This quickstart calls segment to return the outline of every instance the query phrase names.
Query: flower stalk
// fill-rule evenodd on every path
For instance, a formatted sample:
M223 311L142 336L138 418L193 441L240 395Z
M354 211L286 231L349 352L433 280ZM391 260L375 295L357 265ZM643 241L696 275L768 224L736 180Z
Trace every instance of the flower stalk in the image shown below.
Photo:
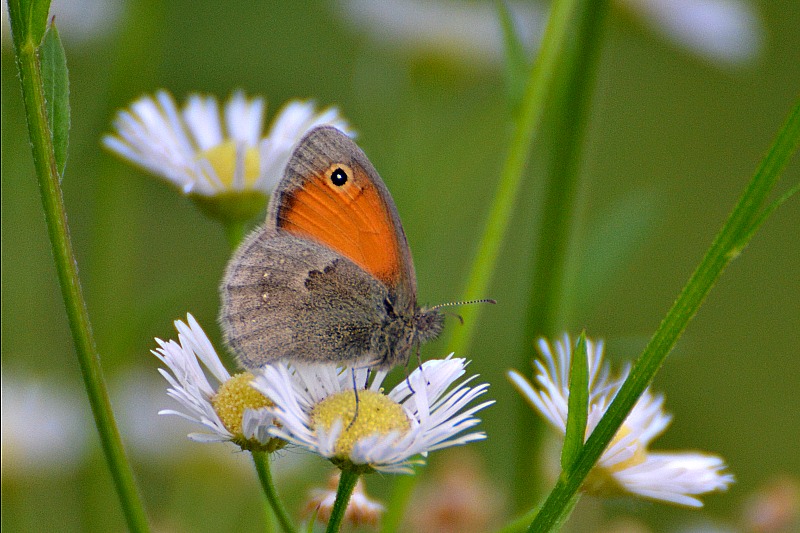
M81 373L103 449L129 530L135 532L149 531L146 515L136 486L132 469L127 459L111 406L77 270L77 264L70 237L53 140L48 120L38 47L42 36L30 31L37 22L25 17L26 12L47 16L47 6L42 7L43 2L37 4L11 0L9 4L9 16L12 26L12 33L36 172L54 260Z
M347 469L342 469L341 475L337 491L336 499L332 510L330 519L325 533L337 533L340 529L352 494L360 475L357 470Z
M512 138L501 173L500 180L468 279L463 299L468 301L485 297L498 259L501 246L507 232L525 172L533 141L539 133L549 96L553 90L557 68L564 55L582 13L591 9L589 5L599 0L564 0L554 2L539 52L530 70L519 110L514 119ZM481 306L465 306L460 312L463 318L464 326L453 330L447 351L462 354L467 352L475 331L477 314Z
M262 451L252 451L252 457L264 494L280 525L285 533L297 533L286 509L278 495L273 480L271 470L269 453Z

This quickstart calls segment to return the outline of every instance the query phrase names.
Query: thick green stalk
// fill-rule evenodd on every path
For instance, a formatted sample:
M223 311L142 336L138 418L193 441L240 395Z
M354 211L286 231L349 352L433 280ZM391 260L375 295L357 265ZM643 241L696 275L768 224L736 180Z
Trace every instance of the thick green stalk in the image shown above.
M346 469L341 471L341 475L334 504L329 522L325 533L338 533L340 529L353 491L358 480L360 474Z
M500 178L499 186L491 205L489 215L467 283L464 296L465 300L485 298L492 275L495 269L501 245L507 232L516 199L517 199L533 141L540 128L548 96L551 92L557 66L563 55L580 13L597 0L562 0L553 3L545 34L538 54L530 72L518 115L515 119L512 137ZM464 319L464 327L453 328L448 350L461 354L466 353L475 330L477 315L482 306L465 306L460 311Z
M530 299L527 306L525 331L520 352L523 360L518 363L518 367L527 367L531 356L531 342L539 336L553 334L561 327L560 318L564 313L561 304L564 300L565 281L564 277L578 209L576 198L578 189L581 152L601 48L602 27L608 8L608 0L591 0L586 8L580 11L572 33L574 38L559 67L556 83L558 97L553 99L553 123L549 130L553 136L550 168L545 177L542 213L534 247L533 274ZM536 442L527 432L517 432L515 447L515 494L519 504L530 504L530 464ZM515 418L521 428L530 413L518 407Z
M574 462L571 470L562 474L530 528L530 532L553 531L557 527L585 479L663 363L665 359L717 280L731 260L738 256L754 234L754 229L763 222L762 209L767 197L800 143L800 98L795 104L768 153L701 262L687 283L642 354L635 363L627 379Z
M526 314L526 345L539 336L555 334L563 325L559 320L563 310L558 306L564 299L564 275L578 209L576 198L578 188L582 146L589 113L596 72L602 46L601 40L603 23L608 7L607 0L593 1L591 7L582 12L576 26L575 41L558 74L560 93L554 104L555 123L551 129L553 149L551 167L545 178L541 221L534 248L536 254L530 302ZM525 357L529 357L529 350L525 350Z
M297 533L287 511L284 506L277 493L272 477L270 465L270 458L268 453L263 451L253 451L252 456L264 494L283 530L287 533Z
M48 126L40 67L37 55L37 43L29 38L20 42L16 40L26 33L14 26L12 33L15 39L15 48L36 172L55 264L81 372L102 446L129 529L136 532L145 532L149 530L144 508L136 487L132 470L125 453L110 403L79 280L74 252L71 243L52 139ZM18 19L13 12L19 8L19 3L9 3L10 19Z

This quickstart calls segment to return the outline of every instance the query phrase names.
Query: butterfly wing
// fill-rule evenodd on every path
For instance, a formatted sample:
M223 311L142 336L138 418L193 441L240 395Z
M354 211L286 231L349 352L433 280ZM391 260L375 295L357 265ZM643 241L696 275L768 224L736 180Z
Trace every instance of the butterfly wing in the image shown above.
M223 304L220 318L227 342L245 368L255 369L275 360L284 358L312 362L334 362L353 361L368 357L374 358L376 333L386 318L384 303L389 291L384 285L355 264L324 246L289 235L277 236L262 230L253 233L240 247L229 265L222 288Z
M378 174L361 149L347 136L333 127L323 126L312 130L299 142L288 164L283 178L272 196L265 228L279 234L287 234L316 242L349 259L388 288L395 305L406 313L416 308L416 281L411 255L398 213L388 190Z

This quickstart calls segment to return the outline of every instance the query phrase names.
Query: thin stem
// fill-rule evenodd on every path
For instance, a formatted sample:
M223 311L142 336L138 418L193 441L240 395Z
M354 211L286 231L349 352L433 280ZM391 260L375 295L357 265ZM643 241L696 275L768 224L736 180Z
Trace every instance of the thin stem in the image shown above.
M359 477L359 474L350 470L342 470L336 497L329 522L325 533L336 533L340 530L349 502L351 496Z
M133 472L125 453L110 403L77 271L77 265L70 238L62 192L56 165L53 146L47 120L40 68L36 51L37 43L29 41L15 42L15 46L29 133L44 212L56 268L69 323L83 380L87 393L105 457L108 464L129 530L136 532L147 532L149 528L144 508L135 483ZM22 33L14 30L11 34L16 38ZM10 4L10 9L19 8L18 4Z
M512 137L500 178L499 186L492 203L488 218L466 286L464 300L484 298L494 271L501 245L506 234L527 163L532 143L540 128L548 95L551 91L557 65L567 44L577 12L588 0L562 0L553 4L541 48L531 69L519 113L515 119ZM453 330L448 351L465 353L470 344L475 330L477 315L482 306L466 306L460 310L464 320L464 326Z
M577 18L571 46L559 68L556 82L558 97L553 99L553 123L548 130L553 137L550 168L544 177L544 192L541 221L535 238L531 294L526 311L526 324L519 366L527 366L531 355L531 341L539 336L553 334L562 324L567 257L573 241L578 208L576 199L580 175L581 149L589 113L596 71L600 55L603 23L608 10L608 0L590 0ZM519 432L515 438L515 494L519 504L530 504L522 500L529 492L530 464L536 442L525 432ZM518 408L515 413L516 424L522 427L529 412Z
M254 464L265 496L283 530L287 533L296 533L296 530L281 500L278 496L271 474L269 453L262 451L253 451L252 454Z
M574 462L571 470L562 474L530 528L530 532L551 531L557 527L584 480L624 421L663 363L665 359L719 277L733 258L737 257L754 233L753 226L761 223L761 212L764 202L800 143L800 99L798 99L768 153L701 262L692 275L642 354L634 365L628 377Z
M580 174L581 150L589 112L597 67L601 49L602 28L608 8L608 0L590 0L591 6L582 11L578 21L574 44L567 60L561 66L559 77L560 96L554 104L555 123L551 129L553 150L551 167L545 178L541 223L535 242L535 264L530 301L527 311L525 343L529 346L532 339L544 334L554 334L563 325L559 323L559 303L564 300L564 275L578 208L576 200ZM527 359L529 350L524 352Z

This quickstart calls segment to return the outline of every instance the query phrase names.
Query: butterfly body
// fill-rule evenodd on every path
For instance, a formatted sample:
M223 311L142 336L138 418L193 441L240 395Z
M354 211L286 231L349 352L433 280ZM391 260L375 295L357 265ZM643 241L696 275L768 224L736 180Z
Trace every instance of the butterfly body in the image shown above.
M271 198L266 223L246 238L229 263L221 289L223 303L220 318L226 340L244 367L254 369L281 358L307 362L360 363L382 370L405 363L418 345L437 336L443 328L443 316L435 309L419 308L416 299L416 280L408 244L391 196L365 154L346 135L331 127L317 127L298 143L279 184Z

